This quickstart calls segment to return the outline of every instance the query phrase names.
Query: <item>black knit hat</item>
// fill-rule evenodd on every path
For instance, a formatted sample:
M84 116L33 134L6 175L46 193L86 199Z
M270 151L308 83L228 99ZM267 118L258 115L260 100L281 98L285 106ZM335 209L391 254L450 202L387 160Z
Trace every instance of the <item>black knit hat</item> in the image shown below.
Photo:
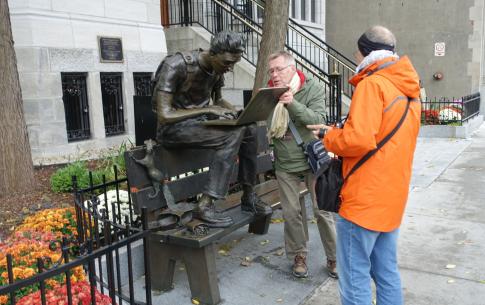
M370 41L364 33L360 37L357 43L358 44L358 48L361 53L364 57L371 53L372 51L379 50L385 50L394 51L395 46L381 43L375 42Z

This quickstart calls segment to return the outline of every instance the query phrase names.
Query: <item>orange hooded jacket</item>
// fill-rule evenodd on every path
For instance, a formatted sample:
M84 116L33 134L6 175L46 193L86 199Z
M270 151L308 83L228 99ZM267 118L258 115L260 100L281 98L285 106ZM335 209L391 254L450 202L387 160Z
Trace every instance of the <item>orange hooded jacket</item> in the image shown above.
M407 56L397 59L390 57L371 64L349 81L355 88L348 117L343 129L333 129L325 135L324 144L327 149L343 158L343 174L345 178L353 166L369 151L376 148L377 144L397 125L405 110L408 96L411 100L410 108L405 120L395 135L377 152L349 177L341 191L342 204L339 212L340 216L367 229L382 232L389 232L399 227L401 222L407 200L412 168L412 164L420 122L421 105L419 101L420 88L418 75Z

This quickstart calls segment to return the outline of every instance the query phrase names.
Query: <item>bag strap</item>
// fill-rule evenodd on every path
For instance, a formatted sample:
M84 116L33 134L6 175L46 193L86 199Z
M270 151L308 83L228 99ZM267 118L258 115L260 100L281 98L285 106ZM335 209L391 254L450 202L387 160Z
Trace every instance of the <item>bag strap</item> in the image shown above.
M376 148L370 151L359 160L353 167L345 178L344 181L348 179L350 175L351 175L369 159L390 140L395 133L396 133L403 123L407 115L411 100L408 96L408 100L407 105L405 111L400 120L393 130L382 140L378 143Z
M288 126L298 146L305 152L304 143L296 127L291 119L289 119Z
M345 178L344 181L351 175L369 159L390 140L402 125L407 115L410 105L411 99L408 97L407 105L405 111L397 125L394 128L385 138L378 143L376 148L370 151L359 160L353 167ZM298 146L305 152L304 143L296 127L290 118L288 126L293 135Z

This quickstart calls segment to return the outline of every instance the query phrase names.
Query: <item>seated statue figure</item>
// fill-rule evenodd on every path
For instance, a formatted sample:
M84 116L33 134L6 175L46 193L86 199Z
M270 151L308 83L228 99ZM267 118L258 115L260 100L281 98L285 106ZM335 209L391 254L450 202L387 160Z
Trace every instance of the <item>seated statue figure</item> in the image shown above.
M217 34L212 38L209 50L196 50L189 52L180 52L165 58L159 66L156 73L152 103L158 119L157 140L167 149L190 148L213 149L214 153L210 164L207 183L194 211L194 216L206 222L213 227L228 227L234 222L231 218L216 212L214 205L215 200L224 198L228 191L232 169L238 157L239 165L238 179L243 189L241 204L242 210L260 214L271 214L271 208L259 199L255 193L257 149L255 124L239 126L207 126L200 123L206 120L235 117L237 112L234 106L221 97L221 89L224 84L224 73L232 71L234 66L241 59L245 42L243 36L238 33L225 31Z

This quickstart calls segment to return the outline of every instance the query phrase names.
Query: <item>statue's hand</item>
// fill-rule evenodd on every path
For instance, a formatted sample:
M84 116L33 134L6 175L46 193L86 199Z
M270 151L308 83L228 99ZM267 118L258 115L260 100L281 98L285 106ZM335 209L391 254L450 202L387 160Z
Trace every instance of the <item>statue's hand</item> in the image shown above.
M221 117L227 119L235 119L237 116L237 111L236 111L218 106L212 106L210 109L210 113L211 113L219 117Z

